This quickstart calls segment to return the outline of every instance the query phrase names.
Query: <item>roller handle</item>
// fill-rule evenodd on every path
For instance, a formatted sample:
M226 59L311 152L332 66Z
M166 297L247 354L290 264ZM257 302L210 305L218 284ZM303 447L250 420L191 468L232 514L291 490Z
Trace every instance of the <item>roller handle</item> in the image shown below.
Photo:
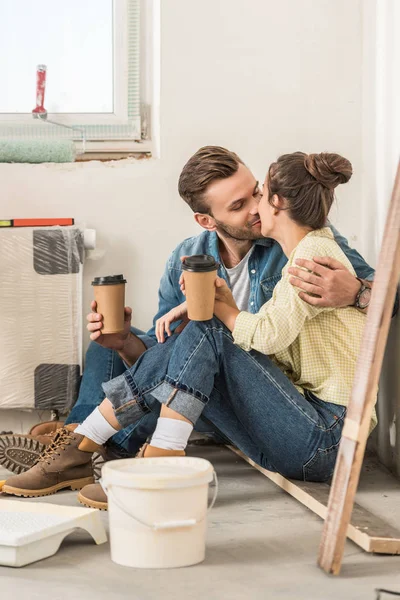
M34 117L38 118L43 117L47 115L47 111L44 107L44 102L46 82L46 73L47 69L46 65L37 65L36 82L36 106L32 113Z

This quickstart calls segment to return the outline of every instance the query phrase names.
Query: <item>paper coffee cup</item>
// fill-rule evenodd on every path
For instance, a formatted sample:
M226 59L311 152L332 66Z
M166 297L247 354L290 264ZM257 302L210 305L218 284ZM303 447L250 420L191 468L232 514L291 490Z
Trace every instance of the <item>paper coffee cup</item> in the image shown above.
M92 283L94 293L94 298L97 304L97 312L103 316L103 327L100 333L105 334L124 332L125 284L127 283L122 274L95 278Z
M215 282L219 265L211 255L193 255L185 258L182 266L185 285L186 296L188 315L189 319L196 321L203 321L213 319L215 296Z

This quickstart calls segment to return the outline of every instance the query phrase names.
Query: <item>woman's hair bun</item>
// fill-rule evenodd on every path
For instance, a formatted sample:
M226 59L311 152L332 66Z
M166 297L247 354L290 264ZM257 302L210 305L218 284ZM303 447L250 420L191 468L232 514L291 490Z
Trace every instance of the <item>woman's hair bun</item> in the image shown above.
M352 175L352 165L346 158L334 153L321 153L317 154L309 154L304 157L304 165L307 171L321 184L328 189L332 190L340 184L348 182Z

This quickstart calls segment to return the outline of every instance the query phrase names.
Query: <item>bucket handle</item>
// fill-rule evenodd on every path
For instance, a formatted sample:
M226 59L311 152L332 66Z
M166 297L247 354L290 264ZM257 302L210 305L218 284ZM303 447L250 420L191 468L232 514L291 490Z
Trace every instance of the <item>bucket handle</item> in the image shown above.
M112 495L112 500L121 511L141 524L156 531L166 529L173 529L185 527L191 527L203 521L207 514L210 512L214 505L218 494L218 479L215 471L213 471L214 493L210 504L207 509L206 513L198 520L194 519L179 520L162 522L149 523L142 520L133 514L125 507L121 504L112 491L112 486L105 486L100 479L101 485L108 496Z

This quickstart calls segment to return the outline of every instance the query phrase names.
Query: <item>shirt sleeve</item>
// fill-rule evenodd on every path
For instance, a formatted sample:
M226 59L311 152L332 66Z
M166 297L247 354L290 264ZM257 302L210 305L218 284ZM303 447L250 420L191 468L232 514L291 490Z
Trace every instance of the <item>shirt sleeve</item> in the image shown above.
M346 238L340 234L338 230L330 223L330 227L337 243L348 259L351 263L358 277L365 280L373 281L375 274L374 269L368 265L364 259L359 253L358 251L350 247Z
M347 239L339 233L337 229L330 223L330 227L335 237L336 241L351 263L358 278L373 282L375 275L375 271L368 265L360 254L354 249L349 247ZM392 316L393 317L398 313L400 302L400 298L399 287L396 293Z
M271 300L266 303L256 315L246 312L240 312L237 317L233 333L234 342L246 351L253 349L268 355L275 354L289 347L298 336L306 321L311 319L321 312L333 310L333 308L319 307L313 306L302 300L299 296L300 289L289 283L289 275L286 266L282 274L282 278L275 288ZM314 242L311 237L309 242L308 240L297 249L291 259L291 264L298 258L312 259L316 255L323 256L330 255L326 244Z

